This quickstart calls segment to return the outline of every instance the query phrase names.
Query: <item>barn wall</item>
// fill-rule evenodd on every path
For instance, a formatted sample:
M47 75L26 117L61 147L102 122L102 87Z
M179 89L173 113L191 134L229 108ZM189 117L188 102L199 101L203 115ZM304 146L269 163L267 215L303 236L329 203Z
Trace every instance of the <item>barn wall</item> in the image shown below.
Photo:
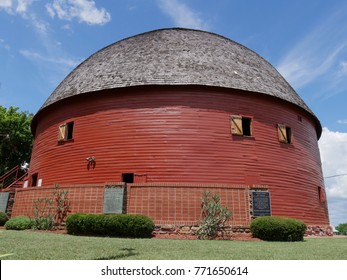
M35 140L30 168L30 174L38 173L43 185L62 184L103 184L110 181L122 181L121 173L135 173L135 182L159 183L164 182L176 183L255 184L268 185L271 193L273 215L289 216L299 218L311 224L329 224L326 202L319 202L318 187L324 188L316 132L312 118L306 111L277 99L233 90L220 90L212 88L179 88L179 90L153 87L128 91L107 92L73 98L57 104L41 113L37 121ZM230 116L240 114L252 118L252 137L232 136L230 126ZM59 124L74 121L74 135L73 140L62 143L57 142ZM291 144L283 144L278 141L277 124L284 124L291 127L293 135ZM95 165L91 166L87 164L86 157L96 157Z

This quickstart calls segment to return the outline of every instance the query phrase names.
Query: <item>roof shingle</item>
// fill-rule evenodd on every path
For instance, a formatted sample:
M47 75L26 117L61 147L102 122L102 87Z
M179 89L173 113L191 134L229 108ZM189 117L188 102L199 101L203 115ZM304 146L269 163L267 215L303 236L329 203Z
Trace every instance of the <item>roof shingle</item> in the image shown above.
M49 97L41 108L42 109L60 100L88 92L95 92L107 89L146 85L201 85L240 89L245 91L261 93L283 99L296 105L307 111L315 117L313 113L301 98L273 66L260 56L248 48L222 36L208 32L188 29L174 28L152 31L121 40L102 49L92 55L73 70L59 85Z

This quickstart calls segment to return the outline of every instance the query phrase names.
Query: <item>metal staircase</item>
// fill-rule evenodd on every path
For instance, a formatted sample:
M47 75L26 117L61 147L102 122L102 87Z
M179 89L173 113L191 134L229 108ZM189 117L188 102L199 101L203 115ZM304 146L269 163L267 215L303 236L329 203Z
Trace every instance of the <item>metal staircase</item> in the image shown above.
M27 175L27 172L22 170L20 166L16 166L0 177L0 189L1 191L15 188L22 188L24 183L24 179Z

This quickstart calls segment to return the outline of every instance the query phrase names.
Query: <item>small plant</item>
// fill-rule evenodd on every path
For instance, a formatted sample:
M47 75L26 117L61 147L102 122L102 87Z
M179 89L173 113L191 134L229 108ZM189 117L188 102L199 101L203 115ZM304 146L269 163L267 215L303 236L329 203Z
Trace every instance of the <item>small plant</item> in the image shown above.
M262 217L259 217L252 221L250 228L253 236L267 241L303 241L304 234L307 228L305 224L301 221L296 219L280 217L272 216L266 216Z
M70 206L70 202L68 199L67 194L68 196L68 191L64 190L57 190L59 189L59 185L55 185L55 190L53 193L53 197L55 198L56 208L55 215L54 219L57 224L60 225L64 223L67 217L67 215L69 211Z
M225 225L229 220L232 214L227 207L222 207L220 203L220 197L215 194L211 195L210 192L204 192L202 200L202 206L200 222L200 226L197 233L199 239L213 239L217 237L219 231L223 231Z
M38 230L48 230L52 228L54 224L54 213L52 213L53 205L53 200L50 198L41 198L34 200L34 217L33 221L32 228Z
M0 212L0 226L4 226L4 225L9 219L6 213L2 212Z
M70 204L67 198L68 191L63 190L59 190L59 185L55 185L55 188L52 194L52 197L48 198L47 197L34 200L34 217L32 227L33 229L42 230L48 230L53 228L55 224L60 225L65 221L69 208Z
M7 230L23 230L31 228L32 222L30 218L26 216L18 216L8 220L5 224L6 231Z

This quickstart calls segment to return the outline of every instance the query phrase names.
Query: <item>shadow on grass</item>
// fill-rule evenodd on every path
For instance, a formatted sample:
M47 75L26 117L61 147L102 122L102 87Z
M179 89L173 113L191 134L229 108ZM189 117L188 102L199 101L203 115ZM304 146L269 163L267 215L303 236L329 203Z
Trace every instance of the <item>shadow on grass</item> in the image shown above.
M137 251L136 250L132 248L123 248L119 250L122 251L123 251L116 255L105 257L97 258L94 260L115 260L122 259L127 257L136 256L140 254L135 252Z

